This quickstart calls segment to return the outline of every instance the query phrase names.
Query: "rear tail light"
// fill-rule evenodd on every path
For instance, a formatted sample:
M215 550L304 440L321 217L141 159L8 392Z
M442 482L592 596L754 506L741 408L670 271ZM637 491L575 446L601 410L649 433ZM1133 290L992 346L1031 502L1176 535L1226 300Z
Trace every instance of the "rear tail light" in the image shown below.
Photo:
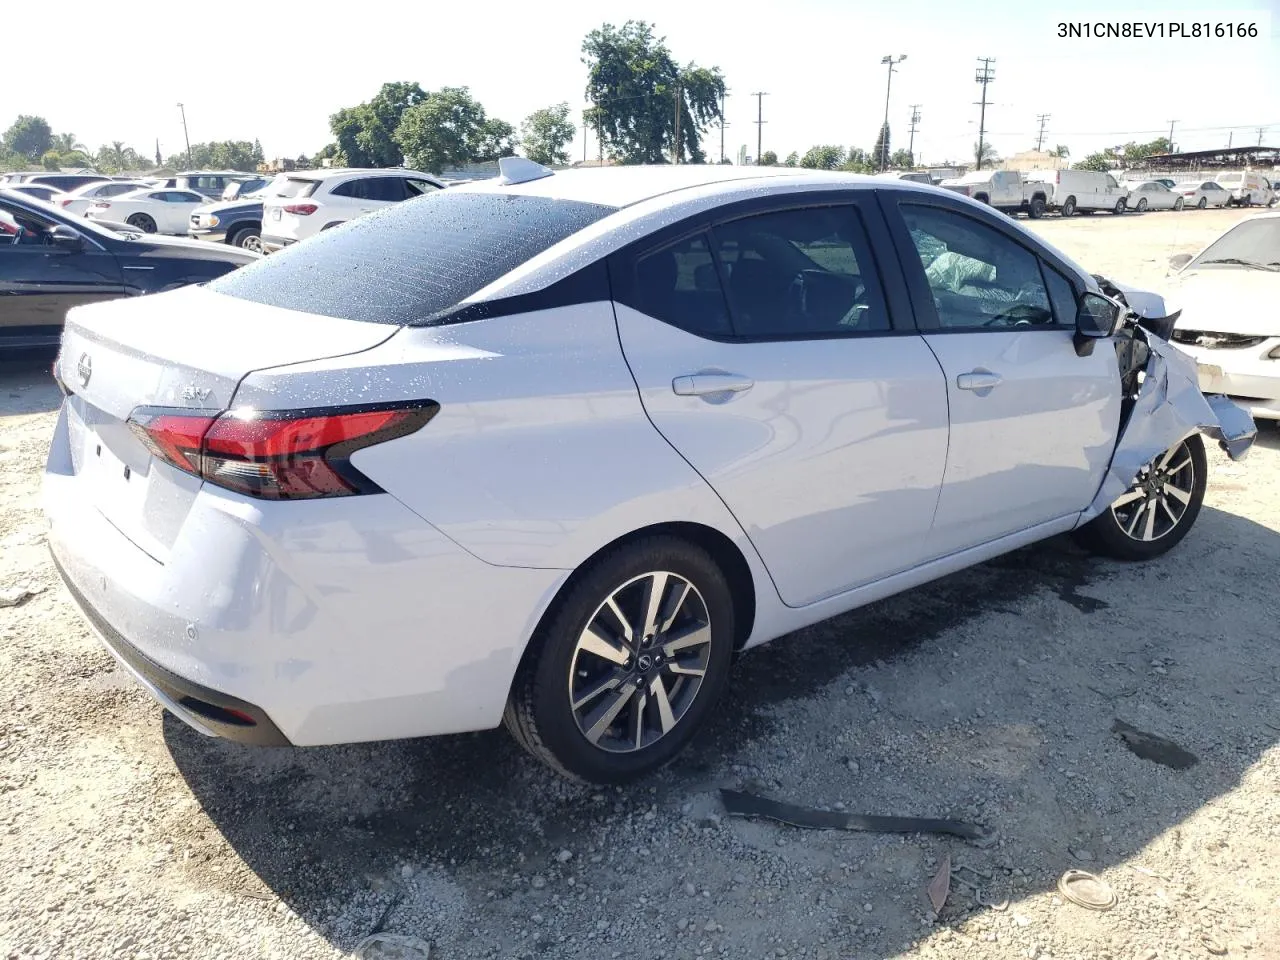
M351 465L350 456L360 449L413 433L427 423L440 408L433 400L417 402L295 411L234 410L219 414L171 408L139 407L129 417L129 427L154 456L209 483L256 498L273 500L317 498L381 492L380 488Z
M72 197L67 199L64 199L60 201L61 206L66 207L70 205L73 201Z
M303 216L312 214L318 209L318 205L314 203L300 203L298 204L288 204L283 207L284 212Z
M1270 351L1267 356L1271 359L1280 360L1280 346L1277 346Z

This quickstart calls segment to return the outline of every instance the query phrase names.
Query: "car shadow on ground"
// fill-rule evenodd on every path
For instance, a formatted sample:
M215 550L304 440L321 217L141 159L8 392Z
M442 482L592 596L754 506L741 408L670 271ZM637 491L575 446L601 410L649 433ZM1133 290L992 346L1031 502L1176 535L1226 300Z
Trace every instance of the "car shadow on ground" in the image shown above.
M716 787L746 785L801 804L843 800L864 813L975 817L1000 830L998 851L965 850L969 861L1005 857L1024 865L1028 883L1014 897L1050 889L1071 859L1066 845L1090 847L1094 872L1120 863L1230 789L1280 736L1274 577L1256 571L1280 569L1280 532L1207 506L1191 536L1175 552L1149 565L1126 565L1089 558L1064 537L1037 545L797 633L741 657L719 717L674 765L639 785L603 790L566 783L532 762L501 731L396 743L269 751L206 740L167 715L163 732L174 761L210 819L251 871L317 932L345 950L365 932L424 924L447 956L516 955L552 949L555 941L526 922L543 894L528 888L528 875L558 872L557 851L577 850L573 871L588 890L616 890L641 876L661 917L679 916L679 868L632 857L615 864L611 851L643 843L643 829L666 831L681 842L680 860L706 876L728 878L744 860L789 855L752 844L760 828L714 817ZM433 925L434 910L399 872L402 864L428 865L486 917L484 924ZM1111 730L1113 717L1172 736L1201 757L1195 768L1176 772L1131 755ZM809 833L805 856L833 862L882 850L876 837ZM857 935L859 955L891 956L921 929L908 917ZM743 903L717 900L722 925L745 938L762 935L761 924ZM592 901L561 901L558 927L594 929L600 906ZM855 934L833 921L821 931L830 945ZM927 874L898 891L918 898ZM792 829L769 824L768 836L795 837ZM656 828L641 823L656 808Z
M30 414L56 410L60 405L62 397L50 373L52 363L56 356L56 349L23 351L15 358L6 357L0 352L0 417L18 414Z

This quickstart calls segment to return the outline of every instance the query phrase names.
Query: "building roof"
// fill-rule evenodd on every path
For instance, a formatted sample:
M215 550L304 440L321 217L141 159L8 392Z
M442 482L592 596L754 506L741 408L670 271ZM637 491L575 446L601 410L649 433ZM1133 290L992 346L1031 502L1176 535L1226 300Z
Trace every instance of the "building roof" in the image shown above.
M1245 146L1239 147L1156 155L1143 158L1142 166L1170 169L1205 169L1238 167L1243 165L1254 166L1274 166L1280 163L1280 147Z

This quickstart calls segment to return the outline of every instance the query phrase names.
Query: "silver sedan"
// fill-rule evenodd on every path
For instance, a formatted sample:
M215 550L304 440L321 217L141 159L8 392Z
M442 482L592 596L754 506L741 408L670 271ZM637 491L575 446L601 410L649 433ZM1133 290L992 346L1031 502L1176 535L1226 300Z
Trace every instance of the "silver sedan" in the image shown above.
M1181 210L1185 202L1183 197L1158 180L1150 180L1133 184L1129 191L1126 205L1128 209L1143 212L1149 210Z

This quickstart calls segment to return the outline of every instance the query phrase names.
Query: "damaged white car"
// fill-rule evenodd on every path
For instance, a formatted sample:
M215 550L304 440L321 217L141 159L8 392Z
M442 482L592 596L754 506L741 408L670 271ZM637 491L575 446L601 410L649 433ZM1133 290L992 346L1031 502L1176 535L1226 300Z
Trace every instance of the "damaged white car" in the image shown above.
M1250 410L1253 417L1280 423L1280 213L1261 214L1237 223L1194 257L1174 257L1174 265L1179 268L1167 285L1167 299L1180 310L1171 340L1199 363L1203 390L1228 395Z
M1170 325L1159 299L1106 285L990 207L930 186L784 168L698 166L557 172L508 158L500 178L435 192L326 232L201 288L72 310L55 370L67 393L49 455L44 491L51 549L70 590L108 647L162 703L197 730L256 744L307 745L461 732L506 724L525 748L557 769L594 782L626 781L671 760L716 709L735 652L1041 539L1074 530L1107 555L1140 560L1168 551L1194 523L1206 489L1205 431L1239 458L1252 441L1253 421L1227 400L1201 395L1194 363L1153 333Z

